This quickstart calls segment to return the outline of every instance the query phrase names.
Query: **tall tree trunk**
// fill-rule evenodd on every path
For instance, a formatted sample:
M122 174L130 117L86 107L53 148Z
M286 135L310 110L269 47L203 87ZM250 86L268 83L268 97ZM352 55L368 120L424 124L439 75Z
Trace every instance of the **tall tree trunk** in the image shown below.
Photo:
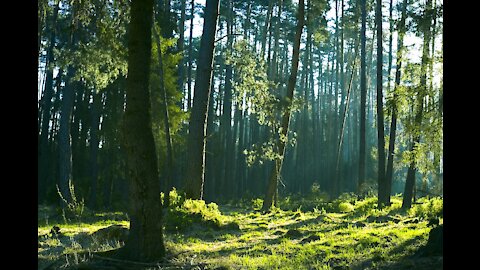
M161 48L161 39L156 31L154 31L154 35L157 46L157 55L159 63L158 71L159 75L160 87L160 94L163 101L162 107L162 113L164 120L165 137L165 141L167 149L167 153L166 159L167 163L165 175L164 192L164 206L167 207L170 205L170 199L169 194L172 187L172 183L174 182L174 177L175 169L173 159L173 152L172 141L171 137L169 116L168 105L168 97L166 92L163 65L163 60Z
M397 52L396 61L395 81L393 97L394 102L392 104L391 113L390 136L389 141L388 156L386 172L386 189L390 195L393 178L393 162L395 154L396 128L397 130L397 113L396 100L398 95L397 93L397 89L400 85L401 73L403 54L403 43L405 32L406 10L407 4L407 0L404 0L402 6L402 12L401 19L398 26Z
M38 201L42 202L45 200L48 187L50 181L48 181L49 176L48 176L51 166L49 161L51 160L49 149L49 131L52 105L53 89L54 80L53 79L54 55L54 51L56 35L56 25L59 8L59 4L57 3L54 9L52 17L50 38L47 50L46 75L44 93L41 101L42 103L40 107L39 113L41 113L41 131L39 135L38 170L38 184L39 188L38 193Z
M250 34L249 36L250 26L251 11L252 5L252 0L248 0L247 5L246 18L244 22L244 38L248 43L250 40Z
M262 35L262 36L261 57L264 58L265 57L266 45L268 33L268 31L270 27L270 21L272 16L274 0L269 0L268 4L268 8L265 21L263 28Z
M61 103L61 108L59 124L58 145L59 161L59 178L58 182L59 190L63 198L68 203L72 203L72 194L70 194L69 184L72 180L72 148L70 131L72 110L73 110L74 98L74 82L68 81L63 90L63 97ZM71 81L74 75L74 71L72 67L68 67L67 78ZM66 206L62 200L60 205Z
M350 100L352 86L356 69L357 58L358 52L358 38L355 43L355 51L354 55L352 59L352 70L349 84L347 89L345 106L343 112L342 121L341 123L340 134L338 142L336 158L335 177L336 181L339 185L339 191L342 192L341 188L343 187L343 182L342 177L340 174L340 164L342 149L342 145L345 132L346 124L346 119L347 119Z
M97 204L98 166L98 159L99 135L98 135L100 120L100 112L102 104L101 99L103 95L95 90L93 90L93 103L90 111L91 115L90 143L90 189L89 204L90 209L97 209Z
M381 0L377 0L376 5L377 36L377 68L376 72L377 92L376 102L377 112L377 127L378 143L377 147L378 155L378 196L379 206L382 207L390 204L390 193L386 191L385 174L385 147L384 124L383 101L383 54L382 13L382 4Z
M124 115L122 130L124 147L126 151L127 170L129 181L129 202L130 232L124 247L119 253L120 257L132 260L149 262L161 259L165 253L165 249L163 239L159 176L157 159L151 123L149 81L151 57L151 33L153 17L153 0L131 0L131 18L129 26L128 52L128 72L126 84L126 109Z
M391 89L391 78L392 60L393 56L392 49L393 36L394 26L394 22L392 17L393 13L393 0L390 0L389 13L389 43L388 67L387 72L388 86L387 90L390 91Z
M365 181L365 169L366 147L366 97L367 93L366 82L366 0L361 0L361 30L360 34L361 40L361 61L360 84L360 93L361 91L360 100L360 131L359 154L359 171L358 186L357 188L360 192L360 189Z
M185 68L185 52L184 46L185 42L185 38L184 34L185 30L186 8L186 0L180 0L181 6L180 5L181 12L179 26L179 34L180 36L177 42L178 51L181 53L181 57L178 66L178 86L182 94L183 92L184 94L184 90ZM184 107L184 102L182 102L182 109L186 109Z
M289 104L282 116L282 120L281 125L282 129L281 136L286 137L287 138L291 112L291 104L293 100L293 96L296 82L298 69L300 48L300 40L304 24L304 0L299 0L298 9L298 18L297 27L294 39L291 73L288 82L286 99ZM262 208L265 212L271 208L276 190L277 190L278 180L280 173L286 144L283 140L279 140L277 144L277 153L280 154L280 158L275 160L275 165L272 170L269 180Z
M424 19L429 21L424 27L424 37L422 54L420 76L420 84L419 91L417 95L417 100L414 123L415 125L415 133L413 137L413 141L410 149L413 153L406 179L402 208L407 209L411 207L412 203L412 199L415 199L414 193L415 185L415 175L417 170L416 165L416 158L415 151L421 139L421 126L423 118L424 100L427 90L427 70L429 58L431 27L432 19L431 21L432 0L427 0L425 14L425 18Z
M227 197L231 194L231 190L227 187L231 187L234 185L230 184L233 180L233 162L234 162L232 154L234 149L231 123L232 119L232 81L233 69L231 64L226 63L225 68L225 78L223 110L221 125L222 134L224 134L226 150L224 153L225 170L223 176L222 175L224 185L222 194ZM232 1L230 0L226 2L227 7L226 16L227 50L233 50L233 38L232 34L233 20L233 12Z
M213 68L213 58L215 46L215 36L219 11L219 0L207 0L205 11L205 19L200 47L198 63L194 92L194 101L190 119L188 140L187 144L188 154L186 185L185 188L187 198L198 199L202 199L203 193L205 154L205 147L206 127L208 107Z
M214 155L215 149L216 140L218 137L214 122L215 113L216 109L214 105L215 97L214 99L215 90L214 83L212 83L211 86L209 101L207 123L206 150L205 165L206 163L205 177L207 180L205 184L205 201L211 201L215 198L217 198L215 191L215 188L217 184L216 172L218 171L215 165L216 158L218 158L218 155ZM215 78L215 69L212 75L213 81Z
M191 16L189 32L189 36L188 59L187 81L187 110L190 110L192 103L192 99L191 95L192 93L191 89L192 81L192 66L193 56L192 58L193 50L193 46L192 42L193 38L193 23L194 17L195 1L193 0L191 2Z

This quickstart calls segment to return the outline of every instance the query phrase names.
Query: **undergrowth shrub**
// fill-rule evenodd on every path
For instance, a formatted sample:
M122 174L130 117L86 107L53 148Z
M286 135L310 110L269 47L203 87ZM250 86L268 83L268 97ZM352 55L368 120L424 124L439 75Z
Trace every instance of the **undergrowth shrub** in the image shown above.
M409 215L410 214L417 217L426 219L443 216L443 199L440 197L434 197L430 198L426 197L423 197L418 200L416 205L415 203L409 211Z
M347 202L341 202L338 204L338 208L339 212L343 212L344 213L348 212L352 212L354 211L354 207L351 203Z
M56 186L58 194L60 198L64 203L65 207L62 207L61 212L63 218L65 223L74 220L80 222L85 213L91 213L86 209L84 199L78 200L75 194L75 189L73 184L70 179L68 185L69 186L69 190L71 201L69 202L65 199L59 189L58 185Z
M256 198L251 200L251 203L253 210L260 210L262 208L263 204L263 199L260 198Z
M357 212L359 214L370 214L372 211L373 210L377 209L378 203L378 198L375 196L371 196L373 197L368 197L362 200L357 201L355 205L355 212Z
M171 231L183 231L195 225L205 226L216 230L221 229L239 229L238 223L231 222L232 219L222 214L216 203L211 203L207 204L202 200L185 199L176 192L171 192L171 204L167 211L165 222L165 229Z
M279 203L280 208L284 210L290 211L294 211L299 209L305 212L314 211L314 209L324 209L327 211L332 211L335 207L329 202L330 196L325 192L321 192L315 187L312 192L304 195L294 194L290 195L280 198Z

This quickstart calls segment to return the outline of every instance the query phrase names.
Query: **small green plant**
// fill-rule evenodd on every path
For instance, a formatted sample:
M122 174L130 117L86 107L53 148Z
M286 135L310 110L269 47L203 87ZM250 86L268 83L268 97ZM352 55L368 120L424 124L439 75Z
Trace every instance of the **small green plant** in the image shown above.
M56 186L58 194L64 203L66 207L62 208L62 216L64 220L65 223L72 218L72 217L76 219L76 221L80 221L84 213L85 207L84 199L78 200L75 194L74 186L71 180L70 179L68 183L71 200L69 203L66 199L65 199L59 189L58 185Z
M263 199L259 198L256 198L251 200L252 206L252 207L254 210L258 210L261 209L261 208L263 204Z
M319 183L315 182L314 182L311 187L311 193L314 194L319 194L321 192L320 185Z
M371 215L373 210L375 210L377 207L378 199L376 196L372 196L356 202L355 207L356 212L367 215Z
M239 224L234 224L225 216L221 213L216 203L211 203L207 204L202 200L185 199L183 203L170 208L166 217L166 223L165 225L167 230L171 230L182 231L190 227L195 224L197 224L215 229L227 228L228 229L237 229Z
M354 211L354 207L351 203L347 202L341 202L340 204L339 202L338 209L339 211L345 213L349 212L353 212Z
M419 199L417 204L413 205L411 209L409 211L410 214L414 216L426 219L431 218L443 216L443 199L439 197L435 197L431 198L424 197Z

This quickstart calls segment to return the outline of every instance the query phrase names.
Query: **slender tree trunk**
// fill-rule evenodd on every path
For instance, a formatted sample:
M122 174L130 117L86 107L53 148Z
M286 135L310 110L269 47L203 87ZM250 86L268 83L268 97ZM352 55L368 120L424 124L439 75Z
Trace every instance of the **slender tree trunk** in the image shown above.
M398 26L397 52L396 61L395 81L393 97L394 102L392 103L391 114L390 136L389 141L388 156L386 172L386 188L390 195L393 178L393 162L395 154L396 128L397 130L397 113L396 100L398 95L397 93L397 89L400 85L401 73L403 54L403 42L405 33L405 29L406 13L407 0L404 0L402 6L402 12L401 19Z
M224 134L226 148L224 155L225 169L223 177L224 184L224 192L221 194L228 196L233 193L227 188L234 186L228 183L234 182L232 171L233 173L233 162L234 162L232 154L234 149L234 144L232 132L232 127L231 123L232 119L232 81L233 69L231 64L226 63L225 68L225 80L224 93L223 112L221 126L222 131ZM233 38L232 34L233 20L233 12L232 1L230 0L226 2L227 15L226 13L227 50L233 50Z
M378 143L377 147L378 155L378 195L379 207L390 204L390 193L386 191L385 172L385 147L384 124L383 101L383 53L382 12L382 4L381 0L377 0L376 9L377 33L377 75L376 79L377 83L377 96L376 100L377 106L377 127Z
M166 159L167 163L165 175L164 192L164 206L167 207L170 205L170 199L169 194L172 187L172 183L174 182L174 177L175 169L173 160L173 152L172 141L171 137L169 116L168 105L168 97L166 92L164 76L163 63L163 58L161 48L161 39L156 31L153 32L157 45L157 49L159 65L158 70L160 80L160 94L163 101L162 107L162 113L164 120L165 137L165 141L167 149L167 155Z
M193 56L192 58L193 50L193 46L192 42L193 38L193 25L194 15L195 1L193 0L191 2L191 16L189 32L189 36L188 59L187 81L187 110L190 110L192 102L192 96L191 98L192 90L191 92L192 80L192 66Z
M183 92L184 94L184 90L185 68L185 55L184 48L185 38L184 34L185 30L186 8L186 0L182 0L180 1L181 7L180 5L181 12L179 26L179 34L180 36L177 42L178 50L181 53L181 57L178 66L178 86L182 94ZM182 102L182 109L186 109L184 107L184 102Z
M214 154L216 151L216 145L218 137L218 133L216 130L214 123L214 117L216 117L216 109L214 105L215 97L214 99L215 90L214 83L212 83L210 93L208 110L207 125L206 148L206 155L205 159L206 167L205 175L206 179L205 188L205 201L211 201L215 198L217 198L215 191L215 188L217 184L216 172L218 171L215 165L216 159L219 156ZM213 80L215 80L215 69L212 75Z
M244 39L248 41L246 42L250 42L250 24L251 24L250 20L251 16L252 0L248 0L247 5L246 18L244 22L243 31L244 29Z
M203 193L205 154L206 125L209 99L213 68L213 58L215 46L215 36L219 11L219 0L207 0L205 11L205 19L201 41L194 92L194 101L190 119L188 140L187 143L188 155L186 184L185 188L187 198L198 199L202 199Z
M269 0L267 13L262 33L262 38L261 57L263 58L265 57L266 45L268 33L268 29L270 28L270 22L273 9L273 4L274 0Z
M70 181L73 181L72 176L72 148L70 131L71 119L74 101L74 82L68 82L63 89L63 96L61 104L61 108L59 124L58 144L59 162L59 178L58 186L63 198L68 203L72 203L72 197L70 193L69 186ZM67 78L72 79L74 75L73 68L69 67ZM61 202L62 206L65 206L63 199Z
M425 25L423 46L420 75L420 84L419 91L417 95L417 101L415 113L415 132L410 150L412 151L413 155L407 175L402 206L403 209L411 208L412 203L412 199L415 200L415 175L417 170L416 165L416 158L415 151L421 139L421 125L423 120L424 100L427 90L427 69L429 58L431 27L431 21L430 14L432 7L432 0L427 0L425 14L428 23Z
M291 73L288 81L286 98L290 105L293 100L293 95L295 87L297 76L299 60L300 44L300 40L304 24L304 0L299 0L298 11L298 21L294 41ZM275 193L277 189L279 175L281 170L286 143L279 139L277 146L277 150L281 157L280 159L276 159L274 168L272 170L262 208L264 211L268 211L272 205ZM290 123L291 107L287 108L282 116L282 136L287 137L288 133L289 121Z
M38 170L38 183L39 187L38 194L38 201L43 202L46 198L47 189L48 189L49 178L48 173L51 167L50 163L49 140L49 131L52 107L53 87L54 82L53 77L54 55L54 51L56 35L56 23L58 15L59 5L58 2L53 11L49 44L47 51L46 74L45 85L39 113L41 113L41 131L39 135Z
M367 93L366 82L366 0L361 0L361 30L360 34L361 40L361 61L360 84L360 93L361 91L360 100L360 131L359 154L359 172L358 185L357 189L359 192L362 186L365 181L365 169L366 147L366 97Z
M343 113L340 131L340 134L338 142L336 159L335 182L339 183L339 186L341 189L343 182L341 179L342 177L340 174L340 162L342 150L342 145L345 132L346 125L346 121L348 113L349 106L352 86L356 69L357 58L358 52L358 38L355 46L355 53L352 59L352 70L349 84L347 90L346 97L346 101ZM340 193L343 190L339 189Z
M94 90L93 95L93 103L90 111L91 113L91 118L90 141L90 178L90 189L89 204L90 209L97 209L97 204L98 166L98 158L99 136L98 134L100 121L101 99L102 98L101 94Z
M394 22L392 17L393 13L393 0L390 0L389 13L389 43L388 67L387 73L388 83L388 89L386 90L390 91L391 89L391 78L392 60L393 56L392 49L393 36L394 26Z

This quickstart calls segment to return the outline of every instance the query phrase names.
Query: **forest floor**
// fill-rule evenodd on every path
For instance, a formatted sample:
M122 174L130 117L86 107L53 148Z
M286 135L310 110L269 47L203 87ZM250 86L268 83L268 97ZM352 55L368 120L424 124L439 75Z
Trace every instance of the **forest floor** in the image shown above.
M258 210L261 201L257 199L243 204L218 206L214 204L206 204L202 201L182 201L166 213L165 242L167 257L160 265L142 265L120 260L109 260L97 253L120 248L128 232L128 216L122 212L91 213L75 221L47 219L49 207L39 207L38 244L38 269L243 269L428 269L443 269L443 253L432 256L421 256L417 250L427 244L429 233L433 227L443 223L443 200L439 198L422 198L408 211L401 210L401 197L392 197L392 205L381 210L377 209L375 196L366 199L350 198L327 203L311 202L311 206L299 207L295 204L282 202L287 210L275 209L269 213L263 213ZM100 267L93 267L93 260L111 262ZM52 233L54 225L58 227L58 233Z

